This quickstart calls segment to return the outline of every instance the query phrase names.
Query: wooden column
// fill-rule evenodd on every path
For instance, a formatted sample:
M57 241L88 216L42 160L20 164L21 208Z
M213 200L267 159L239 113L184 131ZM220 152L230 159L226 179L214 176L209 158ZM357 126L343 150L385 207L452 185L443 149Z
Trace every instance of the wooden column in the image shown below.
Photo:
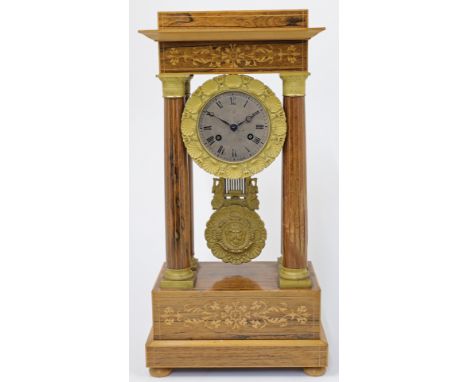
M161 288L188 289L194 287L195 275L192 269L193 240L192 219L192 209L191 160L187 153L181 137L180 128L182 114L184 107L187 88L187 83L192 76L188 74L160 74L159 77L163 84L164 108L164 150L165 172L165 209L166 231L166 267L161 284Z
M283 81L284 109L286 115L288 130L283 150L282 195L282 260L280 268L280 288L311 288L311 283L307 266L307 185L306 162L305 104L305 82L309 72L287 72L279 74Z
M194 215L193 204L194 206L193 197L193 162L189 155L188 157L189 173L189 188L191 197L191 201L190 205L191 209L190 211L191 221L191 236L190 234L191 242L191 267L193 271L197 270L198 266L198 260L195 256L194 243ZM186 81L185 85L185 89L184 106L190 96L191 92L190 87L190 82L193 76L189 76L191 77Z

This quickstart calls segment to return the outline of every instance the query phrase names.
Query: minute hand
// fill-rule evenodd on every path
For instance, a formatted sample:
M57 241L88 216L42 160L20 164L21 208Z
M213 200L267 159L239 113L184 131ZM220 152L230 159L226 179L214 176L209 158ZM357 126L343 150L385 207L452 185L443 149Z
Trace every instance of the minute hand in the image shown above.
M259 114L259 111L257 111L252 114L247 116L244 121L241 122L237 124L237 127L241 126L242 124L246 122L250 123L254 117L258 114Z
M219 120L225 124L229 126L231 126L228 122L220 118L213 113L208 112L207 114L210 116L215 118Z

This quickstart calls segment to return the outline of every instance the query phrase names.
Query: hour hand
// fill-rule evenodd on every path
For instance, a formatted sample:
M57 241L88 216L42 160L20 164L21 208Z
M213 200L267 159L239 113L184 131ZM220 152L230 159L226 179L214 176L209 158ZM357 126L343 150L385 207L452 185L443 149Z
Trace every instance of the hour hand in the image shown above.
M246 122L250 123L252 121L253 117L255 117L258 113L259 115L259 111L257 111L252 114L247 116L244 121L241 121L241 122L237 124L237 128L238 127L244 123Z
M213 112L209 112L208 110L207 115L215 118L219 120L225 124L229 126L231 126L231 124L215 115Z

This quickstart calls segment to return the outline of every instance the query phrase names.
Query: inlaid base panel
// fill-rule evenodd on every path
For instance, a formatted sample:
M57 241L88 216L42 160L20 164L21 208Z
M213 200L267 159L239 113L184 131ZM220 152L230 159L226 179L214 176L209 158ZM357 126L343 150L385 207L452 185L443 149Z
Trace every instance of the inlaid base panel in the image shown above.
M301 340L305 339L318 340L320 336L320 289L311 264L309 266L312 289L280 289L278 283L278 262L255 262L239 265L235 265L218 262L199 262L195 289L185 290L160 289L161 274L152 292L153 312L153 340L213 340L236 339L288 339Z
M153 340L151 333L146 345L146 363L148 368L155 369L200 368L304 368L306 373L310 375L323 375L328 364L328 346L325 336L322 331L320 339L314 340Z
M307 375L322 375L326 370L328 359L328 345L320 323L320 290L311 262L308 265L312 287L308 289L280 289L278 283L278 262L255 262L239 265L234 265L217 262L199 262L195 287L189 290L160 289L160 281L166 267L164 265L152 292L153 314L153 326L146 345L146 360L152 376L167 376L173 368L303 368Z

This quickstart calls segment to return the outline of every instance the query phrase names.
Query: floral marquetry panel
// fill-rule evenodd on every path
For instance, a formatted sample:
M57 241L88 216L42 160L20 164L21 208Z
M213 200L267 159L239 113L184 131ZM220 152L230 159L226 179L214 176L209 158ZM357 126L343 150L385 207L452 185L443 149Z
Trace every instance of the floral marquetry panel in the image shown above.
M314 278L314 288L299 291L280 290L277 285L277 264L273 262L255 262L232 267L225 264L201 262L197 276L205 281L189 291L164 290L158 289L158 283L153 291L153 310L154 339L279 339L283 338L296 339L320 339L320 290ZM258 277L251 277L256 273Z
M210 302L202 306L194 305L185 305L181 310L170 306L165 307L160 314L161 324L167 326L171 326L177 323L183 323L185 326L199 328L201 327L214 330L220 328L231 330L246 328L262 329L271 326L287 327L294 323L305 325L312 315L306 306L302 305L291 308L284 302L277 304L268 304L266 301L258 300L252 301L234 301L226 303L219 303L215 301Z
M160 42L159 46L160 52L160 73L181 73L185 72L194 73L227 73L256 72L263 73L285 71L307 71L307 41L286 41L244 42L233 42L200 43L190 42Z

